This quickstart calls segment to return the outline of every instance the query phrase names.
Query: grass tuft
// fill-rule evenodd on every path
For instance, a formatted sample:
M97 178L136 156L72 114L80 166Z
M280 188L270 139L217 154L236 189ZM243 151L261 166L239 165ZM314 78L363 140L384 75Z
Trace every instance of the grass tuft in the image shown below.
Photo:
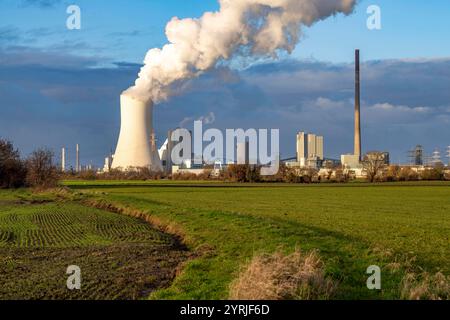
M313 251L306 255L302 254L298 249L291 254L286 256L279 252L269 255L263 255L255 256L247 267L242 271L237 279L231 284L230 295L230 299L235 300L290 300L294 299L299 300L327 299L331 296L336 286L331 280L325 277L324 273L323 264L317 251Z
M412 273L406 274L402 282L401 298L409 300L450 300L450 277L444 275L443 273L439 272L433 275L426 272L419 275Z

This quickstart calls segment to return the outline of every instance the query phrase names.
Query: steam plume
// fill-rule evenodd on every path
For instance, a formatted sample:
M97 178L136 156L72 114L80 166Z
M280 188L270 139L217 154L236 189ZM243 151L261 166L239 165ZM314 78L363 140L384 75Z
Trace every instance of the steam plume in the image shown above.
M171 87L174 83L192 78L213 67L220 61L228 60L236 56L267 57L276 57L278 52L283 51L291 53L300 39L302 26L309 26L318 21L339 13L350 14L357 0L220 0L220 10L216 12L207 12L197 19L179 19L175 17L166 25L166 35L169 43L165 45L162 49L156 48L149 50L145 57L144 64L134 85L123 93L142 100L151 99L156 103L168 98L171 93Z

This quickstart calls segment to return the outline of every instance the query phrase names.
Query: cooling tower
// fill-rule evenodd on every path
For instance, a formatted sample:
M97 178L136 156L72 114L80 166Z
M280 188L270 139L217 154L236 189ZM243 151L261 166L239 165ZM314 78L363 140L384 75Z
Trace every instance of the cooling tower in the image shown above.
M141 101L123 93L120 98L121 112L121 127L117 147L113 159L112 168L116 168L127 169L131 167L148 167L154 171L162 171L162 166L156 149L152 147L152 142L153 128L152 124L153 116L153 105L152 101Z

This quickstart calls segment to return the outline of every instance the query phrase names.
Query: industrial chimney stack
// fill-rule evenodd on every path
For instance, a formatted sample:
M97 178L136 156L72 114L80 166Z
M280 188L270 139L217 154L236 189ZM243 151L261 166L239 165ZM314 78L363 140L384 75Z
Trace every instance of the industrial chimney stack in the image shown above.
M356 49L355 54L355 117L354 122L355 120L354 137L354 155L358 157L359 161L361 161L361 137L360 114L360 64L359 49Z
M65 148L64 146L61 150L61 171L64 172L65 172L66 164L65 165L66 159Z
M76 144L76 172L80 172L81 171L80 160L80 153L79 144Z

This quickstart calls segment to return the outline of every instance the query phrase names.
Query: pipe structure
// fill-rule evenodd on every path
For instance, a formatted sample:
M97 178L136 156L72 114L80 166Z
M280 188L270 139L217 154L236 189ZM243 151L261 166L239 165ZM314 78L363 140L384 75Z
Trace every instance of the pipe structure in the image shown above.
M147 167L154 171L162 171L162 167L157 150L153 144L155 143L154 139L152 122L153 118L153 105L152 101L141 101L129 95L122 94L120 98L121 112L121 125L119 137L115 154L113 159L112 168L125 170L130 168Z

